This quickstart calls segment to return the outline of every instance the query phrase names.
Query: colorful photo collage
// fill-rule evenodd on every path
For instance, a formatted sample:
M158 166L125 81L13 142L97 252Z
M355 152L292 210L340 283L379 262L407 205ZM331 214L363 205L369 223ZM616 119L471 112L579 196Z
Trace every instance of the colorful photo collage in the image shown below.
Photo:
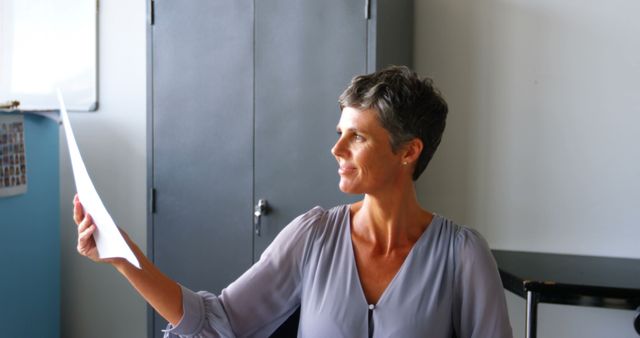
M26 192L27 182L26 157L24 138L24 117L13 115L0 115L0 196L10 196L20 194Z

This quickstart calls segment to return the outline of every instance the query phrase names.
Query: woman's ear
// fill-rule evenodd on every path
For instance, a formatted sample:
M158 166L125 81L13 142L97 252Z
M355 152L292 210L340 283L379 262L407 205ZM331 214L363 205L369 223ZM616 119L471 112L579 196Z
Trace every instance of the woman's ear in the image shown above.
M424 146L422 141L418 138L414 138L405 144L402 159L402 164L414 164L418 159L422 151Z

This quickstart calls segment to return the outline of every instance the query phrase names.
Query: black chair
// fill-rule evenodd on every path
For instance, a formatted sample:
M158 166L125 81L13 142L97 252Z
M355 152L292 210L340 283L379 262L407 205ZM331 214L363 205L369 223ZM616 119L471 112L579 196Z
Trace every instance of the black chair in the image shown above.
M634 322L634 327L638 335L640 336L640 307L638 307L638 309L636 311L636 316Z

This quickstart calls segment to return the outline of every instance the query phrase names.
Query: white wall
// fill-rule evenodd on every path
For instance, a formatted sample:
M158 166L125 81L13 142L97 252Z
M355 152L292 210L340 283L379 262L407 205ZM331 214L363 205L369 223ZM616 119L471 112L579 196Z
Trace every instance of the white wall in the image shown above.
M418 183L420 197L429 208L478 229L494 248L518 250L640 258L640 231L637 214L640 198L640 23L640 3L634 0L595 1L515 0L416 0L416 68L419 73L433 77L450 104L450 114L443 142L424 178ZM633 311L570 307L544 304L540 308L539 337L637 337L632 328ZM524 300L509 294L508 300L516 336L523 336Z
M100 2L99 27L99 110L94 113L71 113L70 119L81 151L95 185L101 197L117 224L125 229L144 251L146 246L146 37L146 13L144 0L110 0ZM110 266L92 263L76 254L75 248L76 232L72 217L72 199L75 192L67 150L61 147L61 239L62 243L61 338L81 338L146 337L146 308L144 303L123 278ZM65 140L61 138L61 145L65 145Z

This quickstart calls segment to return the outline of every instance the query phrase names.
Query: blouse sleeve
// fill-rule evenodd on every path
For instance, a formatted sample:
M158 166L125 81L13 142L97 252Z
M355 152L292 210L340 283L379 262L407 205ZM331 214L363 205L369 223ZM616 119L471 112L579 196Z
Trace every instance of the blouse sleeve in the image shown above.
M174 336L199 338L210 337L262 337L267 336L280 326L296 309L300 303L302 272L308 249L308 244L323 210L317 207L291 221L289 225L282 230L254 265L218 295L201 291L196 293L184 287L182 289L184 314L180 322L174 327L170 324L165 331L165 338Z
M455 256L454 306L453 317L454 328L456 332L456 336L462 338L479 338L483 337L506 338L512 338L513 333L510 325L504 292L495 261L484 238L474 230L462 227L456 235Z

